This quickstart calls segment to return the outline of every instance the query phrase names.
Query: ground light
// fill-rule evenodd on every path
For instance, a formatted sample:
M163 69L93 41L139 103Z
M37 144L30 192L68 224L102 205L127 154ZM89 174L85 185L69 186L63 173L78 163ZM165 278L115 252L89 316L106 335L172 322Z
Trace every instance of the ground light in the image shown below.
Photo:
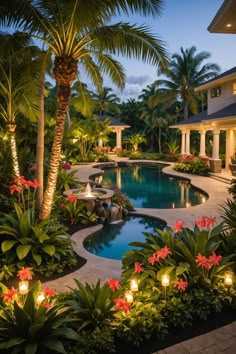
M137 279L134 279L134 278L130 280L130 290L133 292L137 292L138 290L138 283Z
M161 278L161 283L164 289L164 296L166 300L167 292L167 288L170 284L170 276L166 274L163 274Z
M28 293L29 286L29 282L27 280L23 280L19 282L19 294L24 295Z

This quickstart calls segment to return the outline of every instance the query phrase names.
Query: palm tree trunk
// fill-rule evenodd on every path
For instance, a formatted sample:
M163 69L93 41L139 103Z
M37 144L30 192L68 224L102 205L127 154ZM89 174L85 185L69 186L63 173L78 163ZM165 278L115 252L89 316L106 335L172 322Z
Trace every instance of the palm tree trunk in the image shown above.
M62 143L64 132L64 125L68 107L71 94L70 83L68 86L58 85L57 102L57 110L56 123L50 161L50 166L48 175L47 184L44 195L43 201L40 212L39 216L40 220L44 220L49 218L51 212L54 194L56 187L59 166L60 160Z
M13 170L14 176L18 177L20 176L20 172L18 159L16 143L15 137L15 133L16 125L14 124L8 124L7 127L8 132L10 139L10 145L12 158Z
M186 100L184 100L183 104L184 102L184 120L187 120L188 118L188 104Z
M159 153L162 153L161 140L161 128L160 126L158 130L158 134L159 148Z
M41 71L40 84L39 92L40 98L40 111L37 128L37 142L36 163L36 173L37 179L40 185L37 189L37 207L39 211L43 201L44 179L44 91L45 77L45 73L44 66Z

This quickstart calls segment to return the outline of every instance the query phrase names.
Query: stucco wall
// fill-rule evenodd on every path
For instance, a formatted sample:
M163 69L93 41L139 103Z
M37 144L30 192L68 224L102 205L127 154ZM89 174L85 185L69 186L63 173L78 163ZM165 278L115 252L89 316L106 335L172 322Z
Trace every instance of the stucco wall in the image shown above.
M219 97L211 98L211 89L208 90L208 115L220 110L221 109L231 104L236 103L236 94L233 94L233 83L236 83L236 81L234 80L228 82L221 85L217 85L214 87L221 86L221 94Z

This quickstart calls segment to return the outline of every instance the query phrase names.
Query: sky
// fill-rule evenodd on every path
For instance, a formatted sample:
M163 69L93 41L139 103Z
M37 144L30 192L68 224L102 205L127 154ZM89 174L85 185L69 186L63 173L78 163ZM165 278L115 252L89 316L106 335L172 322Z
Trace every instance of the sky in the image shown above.
M202 64L209 62L218 64L221 68L221 73L235 66L236 66L236 34L213 34L208 32L207 28L222 4L224 0L164 0L164 6L161 17L157 19L132 16L121 18L117 20L140 25L144 24L149 26L151 32L165 42L165 47L170 56L174 53L180 53L180 48L186 49L196 45L197 52L206 51L210 53L211 57ZM142 89L157 79L157 68L132 59L130 60L119 57L119 60L125 68L127 79L125 89L121 92L109 82L105 80L104 85L111 87L116 94L124 101L131 98L137 98L141 93Z

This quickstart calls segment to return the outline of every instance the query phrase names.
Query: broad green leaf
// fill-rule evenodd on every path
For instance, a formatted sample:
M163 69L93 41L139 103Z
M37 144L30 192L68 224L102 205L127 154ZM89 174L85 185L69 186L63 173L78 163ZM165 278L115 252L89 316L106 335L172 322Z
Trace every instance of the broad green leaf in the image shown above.
M67 354L61 341L60 341L55 338L49 338L51 339L44 340L40 343L45 347L51 349L54 351L65 354Z
M38 254L32 253L32 256L38 266L41 265L42 261L42 258L40 254Z
M18 241L12 240L6 240L2 242L1 248L3 253L4 253L11 249L17 242Z
M24 342L25 340L20 337L16 337L11 339L7 341L5 341L0 343L0 349L8 349L15 346L20 344Z
M45 245L47 246L43 246L42 248L45 252L51 256L53 256L55 254L56 250L55 246L51 245Z
M17 247L16 252L19 259L20 260L24 259L28 254L32 247L31 245L21 245Z
M37 352L38 346L39 341L36 341L36 343L30 343L26 345L24 351L25 349L25 354L35 354Z

